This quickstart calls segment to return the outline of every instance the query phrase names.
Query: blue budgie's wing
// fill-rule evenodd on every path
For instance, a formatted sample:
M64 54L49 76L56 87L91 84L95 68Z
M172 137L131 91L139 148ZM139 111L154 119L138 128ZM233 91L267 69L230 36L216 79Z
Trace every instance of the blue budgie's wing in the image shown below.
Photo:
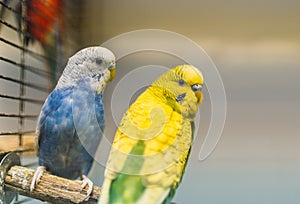
M74 124L78 138L89 154L94 155L99 144L101 137L103 134L105 121L104 118L104 109L102 101L102 94L97 95L90 90L91 89L86 89L87 85L83 82L78 86L75 87L72 94L73 98L73 107L72 112L73 116Z
M75 87L72 94L73 98L73 107L72 111L74 126L76 130L76 134L80 144L73 150L83 152L83 160L87 163L83 166L82 173L87 175L91 168L94 159L93 158L100 142L101 137L103 134L105 122L104 117L104 109L102 101L102 94L97 95L90 90L85 88L89 85L85 85L85 81L79 84L81 85Z
M36 142L37 152L39 159L39 165L45 166L53 171L55 165L62 168L66 166L65 161L67 157L66 153L69 151L71 143L75 135L75 131L73 123L72 112L72 88L64 89L54 90L48 97L41 111L38 123L36 134Z
M101 101L102 96L97 94L97 96L84 86L84 84L79 84L78 86L67 89L61 89L53 91L48 98L44 105L40 116L37 134L38 142L40 148L38 153L39 159L39 164L45 166L53 173L60 176L73 179L83 174L87 174L92 166L93 160L93 156L99 144L104 128L104 114L102 100Z
M62 105L70 102L71 97L72 89L73 88L67 88L69 89L53 90L47 98L42 108L41 112L39 116L37 127L35 135L35 148L38 156L39 154L40 146L40 142L42 135L50 135L54 133L55 131L51 128L47 128L51 126L54 127L55 125L55 119L59 118L58 116L64 114L61 112L63 111L62 107L67 105ZM65 113L66 113L71 110L69 109L64 109ZM48 121L46 126L45 123L46 119ZM69 123L72 121L64 121Z

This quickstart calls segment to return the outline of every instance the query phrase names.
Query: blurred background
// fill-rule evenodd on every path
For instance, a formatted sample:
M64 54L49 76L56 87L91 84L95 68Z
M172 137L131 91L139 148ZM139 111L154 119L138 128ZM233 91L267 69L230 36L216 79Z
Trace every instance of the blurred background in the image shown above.
M21 54L24 50L8 44L7 40L41 55L49 53L43 40L48 38L37 37L34 43L26 43L17 32L1 23L0 67L1 71L0 85L1 95L7 95L18 97L22 95L20 84L6 78L11 78L44 87L44 91L30 87L23 87L23 97L37 99L36 103L24 102L23 106L24 110L20 112L20 100L8 98L4 96L0 97L0 107L1 117L0 130L3 134L0 138L0 150L5 151L9 149L31 149L33 143L31 131L35 129L36 117L42 104L37 101L43 101L65 63L67 58L80 48L92 45L99 45L117 35L134 30L151 28L169 30L186 36L202 47L213 60L219 71L225 87L227 99L227 118L222 136L214 152L204 161L198 161L198 154L209 124L210 107L209 94L205 91L205 99L201 108L201 125L199 134L195 141L185 175L174 199L175 203L237 204L244 203L275 204L288 203L295 204L300 202L300 107L299 83L300 79L300 2L296 0L281 1L277 0L250 1L236 0L222 1L218 0L208 1L190 0L186 1L170 0L161 1L155 0L149 1L133 0L129 1L113 0L84 0L66 1L55 12L55 16L61 16L62 23L55 18L50 34L50 44L55 46L51 49L60 54L56 55L51 52L50 56L55 56L55 78L51 78L50 60L32 57L32 53ZM109 109L109 95L122 77L136 65L161 64L172 67L181 61L162 54L146 53L133 55L119 61L117 67L118 71L116 78L107 88L105 93L107 106ZM32 66L47 73L47 77L39 76L29 71L22 77L22 69L17 69L13 63L9 63L1 58L6 58L18 63L21 68L24 64ZM101 185L103 180L103 167L99 164L95 164L90 174L96 185ZM106 135L113 136L116 127L110 115L110 111L106 111L108 120ZM17 27L16 15L8 11L1 19ZM17 8L18 1L11 0L10 7ZM28 162L35 161L34 156L26 156ZM20 123L20 114L25 114L24 121ZM27 203L40 202L31 200ZM24 136L19 140L19 134Z

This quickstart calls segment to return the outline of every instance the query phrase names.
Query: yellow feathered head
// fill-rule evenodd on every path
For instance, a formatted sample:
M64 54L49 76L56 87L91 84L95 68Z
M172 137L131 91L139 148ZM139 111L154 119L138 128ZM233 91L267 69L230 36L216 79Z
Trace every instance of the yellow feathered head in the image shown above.
M165 102L177 111L185 115L193 117L196 114L198 107L203 99L202 88L204 82L202 73L198 69L191 65L180 65L176 67L161 75L151 86L152 92L157 95Z

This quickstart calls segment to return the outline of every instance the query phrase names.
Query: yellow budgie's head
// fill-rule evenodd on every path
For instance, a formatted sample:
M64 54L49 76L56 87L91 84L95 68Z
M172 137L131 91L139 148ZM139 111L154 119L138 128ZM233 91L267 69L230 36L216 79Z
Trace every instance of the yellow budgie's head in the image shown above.
M164 102L171 106L175 111L179 112L185 116L193 118L197 112L199 106L202 100L203 96L202 91L203 82L203 77L201 73L198 69L191 65L180 65L170 70L159 77L151 86L150 90L156 95Z

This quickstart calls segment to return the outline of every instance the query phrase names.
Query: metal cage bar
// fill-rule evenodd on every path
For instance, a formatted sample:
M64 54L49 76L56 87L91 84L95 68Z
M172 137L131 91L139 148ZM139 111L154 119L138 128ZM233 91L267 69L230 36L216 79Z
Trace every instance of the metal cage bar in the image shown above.
M28 130L24 129L24 124L30 120L32 121L37 119L39 113L30 114L26 113L27 104L33 104L30 106L41 106L45 101L40 98L35 98L31 96L27 96L27 89L29 88L45 94L49 92L49 87L35 82L28 81L26 80L29 73L41 78L41 80L46 81L49 79L50 75L49 71L28 64L26 56L29 56L41 63L45 64L45 62L51 60L55 62L55 60L48 57L34 49L27 46L25 41L25 37L30 37L30 33L26 32L25 24L31 20L26 18L26 0L19 0L21 6L20 10L12 7L11 5L7 5L8 1L0 1L0 6L2 10L5 10L6 14L0 17L0 44L2 44L9 48L15 49L17 54L19 53L18 61L5 54L0 54L0 66L6 66L12 67L14 73L18 73L19 77L13 76L13 77L3 73L0 73L0 82L6 86L4 87L19 87L18 94L10 93L4 93L0 92L0 101L4 100L8 103L13 102L11 103L16 104L15 111L11 112L4 107L4 110L0 110L0 119L4 120L4 122L10 118L17 120L17 124L14 130L0 130L0 136L18 136L18 143L19 149L14 150L20 152L29 150L23 147L23 136L25 135L34 133L34 129ZM10 30L10 32L15 32L18 37L19 35L19 40L15 40L3 35L2 33L4 29ZM9 16L16 15L22 21L18 24L8 21L5 16Z

